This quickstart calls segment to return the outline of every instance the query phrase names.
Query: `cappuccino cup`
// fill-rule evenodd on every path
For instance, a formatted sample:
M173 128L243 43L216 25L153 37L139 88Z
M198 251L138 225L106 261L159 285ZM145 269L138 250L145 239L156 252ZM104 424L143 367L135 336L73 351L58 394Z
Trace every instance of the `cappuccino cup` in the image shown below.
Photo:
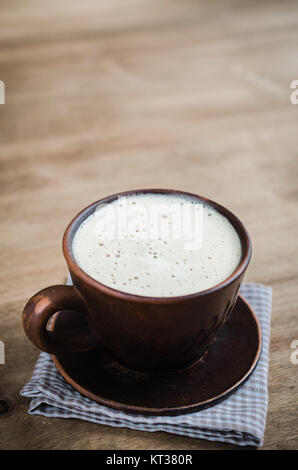
M58 355L63 352L88 350L103 347L122 365L134 370L153 372L170 372L185 368L197 362L204 354L229 316L236 302L240 286L251 256L251 243L249 235L243 224L232 212L215 202L198 195L180 191L160 189L145 189L128 191L103 198L84 209L70 222L63 236L63 253L73 282L73 286L57 285L48 287L35 294L28 302L23 311L23 326L28 337L38 348L51 354ZM74 310L86 317L88 326L77 330L53 332L47 330L47 325L52 316L63 310Z

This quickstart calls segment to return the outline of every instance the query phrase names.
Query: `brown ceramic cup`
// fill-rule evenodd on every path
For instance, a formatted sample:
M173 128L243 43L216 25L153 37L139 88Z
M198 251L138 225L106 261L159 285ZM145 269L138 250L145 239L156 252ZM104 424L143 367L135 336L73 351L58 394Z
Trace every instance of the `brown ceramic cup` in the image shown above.
M63 251L74 286L57 285L46 288L37 293L28 301L23 313L23 324L26 334L35 345L42 350L55 355L68 351L82 351L102 346L106 348L118 362L131 369L146 371L171 371L187 367L201 358L230 314L237 299L239 288L251 256L251 243L249 235L241 221L231 212L219 204L200 196L185 192L159 189L125 191L99 200L83 210L69 223L63 238ZM193 294L173 297L152 297L129 294L109 287L93 279L78 266L72 252L72 241L77 228L101 204L107 204L120 196L148 192L186 195L212 206L231 222L240 238L242 249L242 256L239 266L227 279L211 288ZM52 315L62 310L76 310L87 318L88 326L69 331L59 331L59 335L47 330L47 324Z

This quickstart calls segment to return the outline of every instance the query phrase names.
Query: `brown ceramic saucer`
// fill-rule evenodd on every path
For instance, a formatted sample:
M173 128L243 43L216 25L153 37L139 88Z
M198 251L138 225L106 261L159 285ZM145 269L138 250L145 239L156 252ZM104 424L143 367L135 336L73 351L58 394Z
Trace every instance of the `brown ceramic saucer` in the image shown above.
M261 349L261 334L259 324L253 310L240 295L235 306L227 321L203 358L194 365L177 373L173 373L166 375L156 375L132 371L121 366L103 350L96 350L85 352L64 353L58 356L52 356L58 370L69 384L85 396L103 405L119 410L148 415L175 415L183 413L191 413L211 406L221 401L234 392L243 384L253 371L258 361ZM69 330L84 326L85 319L74 311L65 310L58 313L53 326L54 334L65 329Z

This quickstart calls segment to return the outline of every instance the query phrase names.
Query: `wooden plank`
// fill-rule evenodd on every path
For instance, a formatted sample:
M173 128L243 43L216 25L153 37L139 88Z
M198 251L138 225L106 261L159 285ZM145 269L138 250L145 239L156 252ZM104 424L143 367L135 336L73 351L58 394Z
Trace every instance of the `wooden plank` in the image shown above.
M29 449L224 449L232 446L162 433L148 433L59 419L50 419L27 415L28 401L18 396L20 389L30 377L38 352L29 342L22 331L20 315L25 302L34 292L48 285L65 281L66 268L61 251L61 239L67 223L81 208L105 195L127 189L143 187L166 187L192 191L214 199L229 207L245 222L253 240L253 257L245 280L272 285L274 289L269 384L269 408L264 449L298 448L297 386L297 366L290 362L291 342L298 338L296 303L298 290L297 245L298 228L297 211L297 107L290 102L290 84L297 76L298 7L295 1L244 2L227 0L218 2L135 0L73 1L2 0L0 19L0 79L6 83L6 104L0 106L0 222L1 226L0 319L0 338L6 344L6 364L0 367L0 396L10 399L12 409L0 420L1 448Z

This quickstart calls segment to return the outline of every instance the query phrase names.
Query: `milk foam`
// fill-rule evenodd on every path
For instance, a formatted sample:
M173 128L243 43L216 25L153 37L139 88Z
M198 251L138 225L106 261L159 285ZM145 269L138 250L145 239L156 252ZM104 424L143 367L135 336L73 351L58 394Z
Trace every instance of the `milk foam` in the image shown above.
M167 195L148 193L127 196L114 201L102 207L101 206L80 225L74 236L72 248L74 258L80 267L93 278L106 285L123 292L145 296L164 297L192 294L212 287L223 281L235 271L241 259L241 245L239 237L231 223L221 214L209 205L203 204L192 198L178 195Z

